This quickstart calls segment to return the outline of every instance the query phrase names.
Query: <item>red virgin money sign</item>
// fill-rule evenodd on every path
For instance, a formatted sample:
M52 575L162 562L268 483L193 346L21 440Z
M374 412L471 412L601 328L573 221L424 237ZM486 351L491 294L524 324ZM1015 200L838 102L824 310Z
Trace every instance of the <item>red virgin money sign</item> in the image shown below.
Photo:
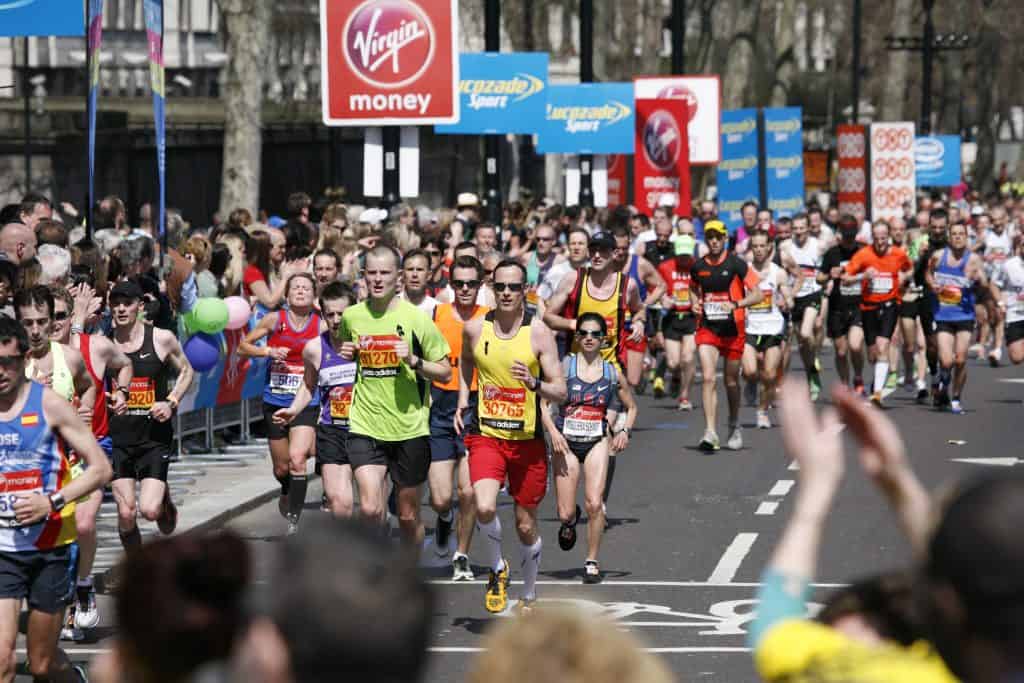
M674 213L679 216L691 216L689 137L686 132L689 119L689 107L685 99L636 99L635 106L634 201L644 214L651 215L655 207L670 201L675 208Z
M459 117L456 0L321 0L322 103L324 124L337 126L394 125L417 125L455 123Z

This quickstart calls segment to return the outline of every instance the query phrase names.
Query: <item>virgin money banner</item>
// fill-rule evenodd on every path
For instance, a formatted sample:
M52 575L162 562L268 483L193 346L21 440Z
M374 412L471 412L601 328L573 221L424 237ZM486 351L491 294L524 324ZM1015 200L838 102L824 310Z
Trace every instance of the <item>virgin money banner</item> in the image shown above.
M909 203L911 212L915 212L915 182L916 178L914 150L915 126L913 122L873 123L870 128L870 155L871 173L870 177L872 221L900 217L904 215L903 204Z
M613 154L633 152L633 86L629 83L585 83L587 84L549 86L547 90L546 117L538 137L537 152L543 154Z
M81 36L85 34L84 7L82 0L0 0L0 36Z
M457 124L434 127L437 134L497 134L504 133L535 134L544 122L548 68L548 53L506 53L486 52L482 53L464 53L460 55L460 118Z
M688 103L683 99L637 99L636 103L634 169L635 203L642 212L650 216L667 194L675 208L675 215L689 217L691 213L689 148L686 127L688 120Z
M326 125L348 126L411 125L454 123L459 119L458 86L459 82L457 0L320 0L323 118Z
M717 168L717 177L719 216L732 234L742 223L741 208L748 201L760 203L758 135L758 117L756 109L741 109L721 112L721 160Z
M689 155L689 160L692 165L711 165L719 163L721 157L720 142L720 81L718 76L668 76L638 78L634 81L635 95L636 99L681 99L687 102L689 119L687 123Z
M788 108L764 108L765 172L767 205L775 217L789 217L804 210L804 180L802 138L802 110L798 106Z
M867 152L866 129L863 125L846 125L837 126L836 134L837 140L838 173L837 184L837 201L840 214L850 214L862 221L867 215Z

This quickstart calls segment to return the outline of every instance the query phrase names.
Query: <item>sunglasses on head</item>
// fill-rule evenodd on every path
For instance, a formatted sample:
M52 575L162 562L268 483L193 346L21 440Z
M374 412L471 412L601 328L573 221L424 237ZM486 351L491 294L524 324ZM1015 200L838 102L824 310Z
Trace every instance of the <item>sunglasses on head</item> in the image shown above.
M524 283L519 282L517 283L493 283L492 288L493 286L494 291L500 293L506 291L506 289L512 292L521 292L524 288Z
M582 339L590 338L595 339L602 339L605 335L605 333L599 330L578 330L576 333L577 336Z
M466 288L474 289L479 287L481 283L480 281L475 279L471 280L460 280L455 279L451 280L452 289L459 290L465 287Z

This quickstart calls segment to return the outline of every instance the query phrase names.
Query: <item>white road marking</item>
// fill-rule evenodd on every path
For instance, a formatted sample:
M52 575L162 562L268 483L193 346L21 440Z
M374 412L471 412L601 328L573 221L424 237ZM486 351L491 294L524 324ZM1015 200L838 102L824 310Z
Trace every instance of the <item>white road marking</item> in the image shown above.
M755 515L773 515L777 510L779 506L779 502L771 501L764 501L766 502L761 502L755 512Z
M788 467L788 470L792 471L796 471L800 470L798 462L794 460L795 461L792 461Z
M708 580L709 583L727 584L731 582L745 557L758 537L758 533L739 533L725 551Z
M795 480L778 480L768 494L770 496L786 496L795 485Z
M989 458L958 458L952 460L955 462L978 465L1000 466L1004 467L1013 466L1024 461L1014 457L993 457Z

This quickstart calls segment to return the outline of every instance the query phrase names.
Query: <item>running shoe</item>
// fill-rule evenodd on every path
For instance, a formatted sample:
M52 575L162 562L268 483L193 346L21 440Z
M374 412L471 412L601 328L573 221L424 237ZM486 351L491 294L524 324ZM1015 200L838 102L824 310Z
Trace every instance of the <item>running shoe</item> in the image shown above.
M1001 350L997 349L993 349L988 355L988 361L990 366L997 369L1000 365L1001 359Z
M770 418L767 411L763 411L759 410L757 413L757 429L770 429L772 425Z
M471 568L468 556L456 552L453 557L452 563L453 571L452 582L472 581L476 578Z
M438 516L435 529L435 553L440 557L445 557L448 553L448 548L450 540L454 516L452 516L452 519L447 521Z
M653 395L655 399L662 399L665 395L665 385L663 377L655 377L653 381Z
M727 442L727 448L734 451L743 449L743 440L740 427L737 425L732 428L730 436Z
M899 385L899 377L897 372L889 372L885 384L885 389L896 390Z
M69 608L60 635L61 640L79 642L85 640L85 635L81 628L75 625L76 612L74 603Z
M713 452L720 449L720 443L719 438L715 432L711 430L707 430L704 435L698 446L699 449L706 452Z
M746 382L744 385L744 398L746 406L754 406L757 404L758 392L758 386L756 382Z
M71 668L75 673L78 677L80 683L89 683L89 679L84 666L80 664L73 664Z
M515 609L517 616L522 617L532 614L536 608L537 599L535 598L530 599L520 598L517 602Z
M814 372L820 374L822 367L819 356L815 355L814 360Z
M853 390L856 395L863 399L866 399L866 393L865 386L862 379L856 378L854 381L854 386Z
M677 410L682 411L688 412L694 409L693 405L688 399L680 398L677 405Z
M581 517L582 511L580 506L576 504L575 511L575 519L570 523L563 522L560 527L558 535L558 541L560 548L564 551L569 551L574 547L577 539L576 527Z
M76 589L76 603L68 610L74 612L74 626L81 629L90 628L94 628L99 625L100 618L95 593L91 586L78 586Z
M503 559L503 568L496 572L492 569L489 573L488 585L485 595L485 608L488 612L495 613L503 612L507 608L508 600L507 592L509 583L509 565L507 560Z
M330 506L328 497L326 493L322 494L320 509L323 512L330 512Z
M298 530L298 522L293 520L289 519L287 527L286 535L290 536L297 534Z
M594 584L601 583L603 578L597 560L586 560L584 563L584 567L583 584Z
M968 354L974 354L978 360L984 359L985 353L985 348L983 344L979 343L975 343L969 347Z
M809 376L810 399L813 403L817 401L821 392L821 380L818 372L814 370Z
M870 400L873 405L881 410L884 407L883 402L883 397L881 391L876 391L871 394Z
M950 406L950 412L956 415L961 415L965 414L965 411L960 400L958 399L952 399Z
M165 492L160 515L157 520L158 527L161 533L166 536L171 534L175 531L178 520L178 511L171 498L170 489L169 484L165 488Z

